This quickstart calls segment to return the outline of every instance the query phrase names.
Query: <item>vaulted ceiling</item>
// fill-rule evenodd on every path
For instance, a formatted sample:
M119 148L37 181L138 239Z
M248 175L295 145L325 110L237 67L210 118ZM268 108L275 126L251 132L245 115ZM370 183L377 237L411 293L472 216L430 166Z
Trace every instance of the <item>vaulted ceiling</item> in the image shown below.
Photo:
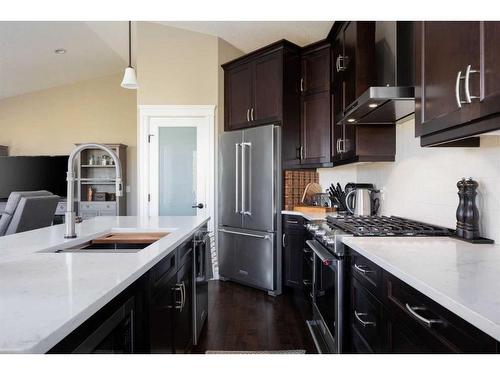
M76 21L67 22L1 21L0 26L0 98L9 97L84 80L121 72L127 63L128 54L128 36L127 21L94 21L90 22ZM287 39L301 46L325 38L333 22L303 22L299 21L245 22L206 22L178 21L176 22L158 22L166 25L216 36L222 38L244 52L248 52L280 39ZM57 54L53 51L61 48L67 50L66 54Z

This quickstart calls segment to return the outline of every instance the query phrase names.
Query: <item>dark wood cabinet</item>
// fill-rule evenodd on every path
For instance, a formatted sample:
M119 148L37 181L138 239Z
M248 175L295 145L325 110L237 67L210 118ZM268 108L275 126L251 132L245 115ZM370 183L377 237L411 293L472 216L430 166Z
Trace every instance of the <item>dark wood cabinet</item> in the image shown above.
M415 74L416 78L415 93L415 116L416 136L420 136L422 146L439 145L500 128L497 116L500 116L500 54L497 47L500 37L500 22L460 21L462 22L415 22Z
M400 280L351 249L352 257L350 264L350 312L348 329L352 351L356 353L495 353L498 349L498 343L494 339Z
M225 81L225 92L224 127L225 131L229 131L256 126L272 124L282 125L282 162L285 167L292 167L300 164L300 48L292 43L282 40L236 59L223 65Z
M283 253L283 282L285 286L297 289L303 289L303 250L305 247L305 234L304 221L302 217L298 216L284 215L283 218L283 233L282 237Z
M331 156L330 150L331 144L331 85L330 74L331 70L330 65L330 43L326 42L320 42L307 47L303 51L301 61L302 72L301 77L301 148L300 156L302 165L319 164L330 162Z
M233 130L246 127L250 121L250 110L252 106L253 98L253 73L253 63L247 63L227 71L225 83L226 91L226 101L225 105L226 115L226 130Z

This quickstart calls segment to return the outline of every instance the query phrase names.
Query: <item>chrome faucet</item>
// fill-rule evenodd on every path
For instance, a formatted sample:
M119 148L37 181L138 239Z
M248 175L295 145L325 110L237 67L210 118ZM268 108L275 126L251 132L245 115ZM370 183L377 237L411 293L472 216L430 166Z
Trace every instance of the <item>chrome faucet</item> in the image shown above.
M64 238L76 238L75 224L76 222L76 216L74 208L74 185L75 181L74 172L74 162L77 156L85 149L100 149L108 153L114 161L116 173L116 197L123 196L122 177L122 169L120 160L112 149L104 145L93 143L78 145L71 153L68 160L67 181L67 209L65 215L66 234L65 234Z

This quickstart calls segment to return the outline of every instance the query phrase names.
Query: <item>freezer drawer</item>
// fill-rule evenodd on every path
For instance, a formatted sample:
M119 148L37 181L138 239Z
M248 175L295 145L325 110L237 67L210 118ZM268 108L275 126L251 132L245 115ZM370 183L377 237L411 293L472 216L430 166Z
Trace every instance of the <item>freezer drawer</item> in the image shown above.
M273 233L244 230L233 228L225 227L219 229L219 265L220 275L228 279L259 288L270 291L275 289L275 234Z

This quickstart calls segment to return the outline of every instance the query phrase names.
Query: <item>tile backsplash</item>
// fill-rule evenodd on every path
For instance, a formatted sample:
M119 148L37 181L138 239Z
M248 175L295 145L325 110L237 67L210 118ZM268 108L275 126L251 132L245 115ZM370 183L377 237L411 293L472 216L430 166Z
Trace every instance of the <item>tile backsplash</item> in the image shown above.
M391 163L362 163L355 165L324 169L318 169L320 183L325 190L332 182L340 182L343 186L348 182L373 183L377 188L382 190L381 203L381 214L402 216L452 228L456 225L455 213L458 203L456 183L462 177L472 177L479 182L477 202L480 213L480 227L482 235L500 242L500 135L481 136L481 148L446 148L442 147L428 148L420 148L419 139L414 137L414 120L409 120L397 126L396 161Z

